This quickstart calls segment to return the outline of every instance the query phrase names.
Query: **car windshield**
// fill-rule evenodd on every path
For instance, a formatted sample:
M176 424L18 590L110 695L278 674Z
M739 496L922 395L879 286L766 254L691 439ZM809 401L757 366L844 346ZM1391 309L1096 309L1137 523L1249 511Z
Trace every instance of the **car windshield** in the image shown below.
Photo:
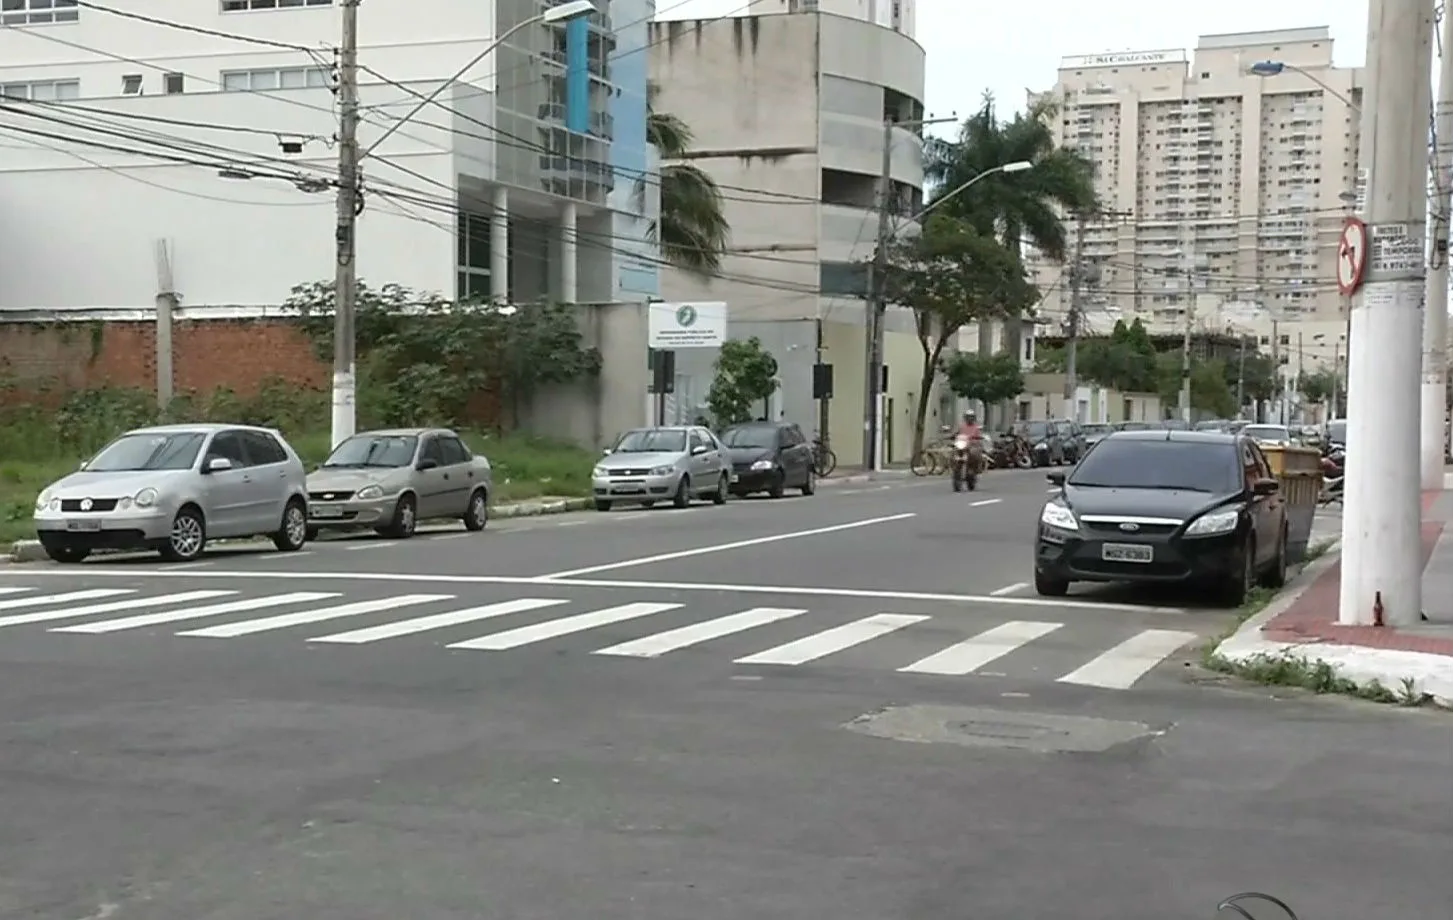
M1234 446L1228 443L1110 438L1099 442L1076 467L1068 481L1070 485L1084 487L1179 490L1214 493L1231 492L1240 488L1242 475Z
M1166 419L1161 423L1161 427L1167 430L1189 430L1190 426L1186 421L1178 419Z
M1222 430L1226 427L1226 423L1222 421L1217 420L1215 421L1203 421L1198 423L1193 427L1197 431L1218 431Z
M135 433L124 435L106 447L85 465L86 472L106 472L180 470L191 469L207 436L200 432L171 432L167 433Z
M685 451L687 438L685 431L680 429L640 429L628 432L622 437L613 450L614 453L681 453Z
M1290 434L1289 429L1280 426L1250 425L1244 428L1242 433L1257 440L1275 441L1290 440Z
M1049 433L1049 426L1047 422L1039 421L1033 421L1029 422L1021 423L1020 429L1027 437L1039 439L1047 437Z
M416 436L361 434L350 438L341 443L323 464L323 468L398 468L412 464L418 440Z
M1105 424L1088 424L1081 427L1083 432L1087 436L1106 434L1112 430L1112 426Z
M1118 430L1127 431L1137 431L1150 430L1156 426L1146 422L1122 422L1117 427Z
M1333 442L1346 445L1346 421L1328 422L1327 429L1327 440Z
M722 443L729 448L754 448L767 449L774 448L777 444L777 431L775 427L757 425L730 428L721 434Z

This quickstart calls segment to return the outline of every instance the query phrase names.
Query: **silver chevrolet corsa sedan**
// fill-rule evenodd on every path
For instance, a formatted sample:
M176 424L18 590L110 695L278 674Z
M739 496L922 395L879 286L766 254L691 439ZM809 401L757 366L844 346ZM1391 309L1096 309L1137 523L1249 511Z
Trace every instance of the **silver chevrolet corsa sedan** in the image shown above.
M250 426L213 424L184 424L137 429L118 437L75 471L40 492L33 512L37 535L49 557L58 562L80 562L96 550L156 549L170 561L188 561L199 557L210 539L270 535L280 551L299 551L307 539L307 504L304 463L278 431Z
M455 432L445 429L420 428L367 431L344 440L321 466L307 477L309 500L309 539L323 529L371 528L384 535L396 538L411 537L421 519L461 519L469 532L486 528L493 472L487 458L475 455Z

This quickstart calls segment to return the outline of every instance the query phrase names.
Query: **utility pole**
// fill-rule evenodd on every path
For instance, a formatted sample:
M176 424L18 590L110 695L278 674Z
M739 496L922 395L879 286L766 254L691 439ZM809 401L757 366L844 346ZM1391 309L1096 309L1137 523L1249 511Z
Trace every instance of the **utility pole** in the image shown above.
M360 0L342 0L342 45L339 52L337 97L340 111L340 129L338 139L338 167L335 286L334 362L332 386L331 438L334 447L356 433L356 389L355 318L357 302L356 228L360 205L358 127L360 118L358 92L358 9Z
M1421 481L1423 490L1442 490L1444 481L1444 463L1447 449L1445 428L1448 331L1447 313L1449 276L1448 253L1451 195L1453 187L1453 117L1453 13L1445 3L1441 10L1442 39L1439 54L1439 92L1434 121L1433 178L1436 197L1431 206L1432 223L1423 329L1420 456Z
M864 414L864 469L870 473L882 469L882 460L878 451L884 339L884 316L886 309L882 286L892 229L890 220L892 133L895 122L889 117L884 120L881 167L877 200L879 211L874 255L866 274L867 297L865 319L865 334L867 349Z
M1087 216L1082 212L1076 215L1076 223L1073 260L1070 267L1071 298L1068 314L1066 349L1066 368L1064 390L1066 418L1078 422L1078 409L1077 348L1083 307L1081 299L1085 270L1083 258Z
M1181 419L1187 423L1191 422L1191 336L1193 316L1193 308L1188 305L1185 311L1185 321L1183 333L1181 377L1181 386L1179 398L1179 406Z
M1339 624L1403 626L1421 620L1423 562L1420 549L1419 424L1422 319L1425 275L1426 142L1431 101L1430 73L1433 30L1433 0L1370 0L1362 142L1359 161L1368 167L1366 206L1369 240L1365 281L1353 309L1349 378L1358 385L1349 389L1347 452L1354 458L1346 477Z
M1277 407L1277 421L1285 422L1285 401L1284 394L1285 388L1282 369L1280 346L1279 321L1273 316L1272 323L1272 334L1273 392Z
M1296 377L1288 396L1296 396L1298 412L1299 416L1302 409L1302 398L1301 389L1304 379L1304 356L1303 333L1298 330L1297 339L1297 348Z
M1239 346L1237 389L1236 397L1237 405L1237 418L1243 417L1244 413L1245 375L1246 347L1246 336L1243 332L1239 337Z

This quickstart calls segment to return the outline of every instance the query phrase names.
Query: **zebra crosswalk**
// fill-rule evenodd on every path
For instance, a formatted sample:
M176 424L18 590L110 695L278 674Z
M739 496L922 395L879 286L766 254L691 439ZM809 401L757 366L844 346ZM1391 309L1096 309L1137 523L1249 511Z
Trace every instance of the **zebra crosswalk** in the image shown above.
M575 651L605 658L651 660L693 650L719 656L723 665L786 669L810 665L858 667L871 658L874 667L926 678L1023 677L1108 690L1131 689L1154 668L1198 638L1194 632L1083 620L1068 622L1013 620L986 624L983 611L948 610L941 614L765 606L722 611L719 597L694 610L684 601L646 599L601 603L599 593L583 598L532 596L481 601L445 593L408 593L350 597L343 591L314 590L260 593L214 588L162 593L132 587L88 588L49 593L34 587L0 586L0 630L29 628L62 635L99 637L131 632L162 632L189 639L240 640L272 634L307 645L362 646L420 638L454 652L510 652L537 646Z

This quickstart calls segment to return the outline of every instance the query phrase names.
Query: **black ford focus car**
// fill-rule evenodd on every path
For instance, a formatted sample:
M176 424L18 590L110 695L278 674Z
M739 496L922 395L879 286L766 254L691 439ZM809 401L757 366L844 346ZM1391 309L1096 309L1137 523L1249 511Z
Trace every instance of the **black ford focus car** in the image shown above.
M1042 507L1035 544L1035 587L1042 596L1064 596L1072 582L1190 582L1206 585L1225 606L1239 606L1256 583L1277 588L1286 578L1288 529L1285 500L1261 450L1252 439L1226 433L1160 430L1115 432L1101 439L1066 479L1064 471L1049 474L1049 480L1062 488Z

